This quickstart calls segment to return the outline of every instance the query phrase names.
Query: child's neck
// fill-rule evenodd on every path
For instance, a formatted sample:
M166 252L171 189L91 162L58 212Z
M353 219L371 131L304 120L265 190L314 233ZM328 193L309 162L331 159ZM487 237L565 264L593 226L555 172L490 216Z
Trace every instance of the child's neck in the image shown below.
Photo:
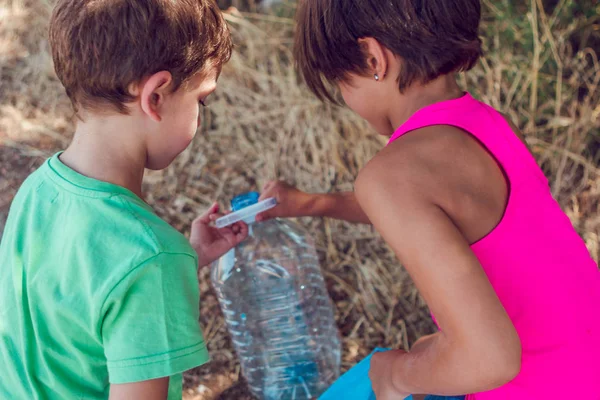
M146 150L143 138L143 133L139 132L139 126L131 116L114 115L110 116L86 116L84 122L79 120L72 142L60 157L61 161L66 165L81 174L91 178L121 186L142 197L142 183L146 162Z
M436 103L461 97L465 92L459 87L453 74L441 76L425 85L414 84L401 94L397 93L400 98L395 102L390 102L390 104L402 104L406 106L399 108L395 107L390 112L390 121L394 132L402 125L417 111L429 105Z

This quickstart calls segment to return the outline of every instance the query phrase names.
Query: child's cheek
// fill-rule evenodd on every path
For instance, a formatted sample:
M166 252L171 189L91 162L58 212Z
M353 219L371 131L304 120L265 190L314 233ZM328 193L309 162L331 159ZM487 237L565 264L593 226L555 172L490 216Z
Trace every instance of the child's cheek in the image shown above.
M180 140L184 148L189 144L195 135L197 131L201 125L202 117L202 113L197 106L189 110L186 118L183 118L181 122L182 124L180 132Z

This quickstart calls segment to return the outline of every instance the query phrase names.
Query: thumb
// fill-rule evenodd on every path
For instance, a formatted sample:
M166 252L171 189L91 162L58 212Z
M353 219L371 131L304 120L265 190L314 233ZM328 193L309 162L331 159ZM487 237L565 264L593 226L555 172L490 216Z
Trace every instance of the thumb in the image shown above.
M275 180L266 183L263 187L259 197L259 201L261 201L271 197L275 197L278 201L279 194L278 185L279 182Z
M219 210L219 206L217 203L213 203L211 207L198 217L194 222L199 222L204 224L208 224L212 221L211 216L218 212Z

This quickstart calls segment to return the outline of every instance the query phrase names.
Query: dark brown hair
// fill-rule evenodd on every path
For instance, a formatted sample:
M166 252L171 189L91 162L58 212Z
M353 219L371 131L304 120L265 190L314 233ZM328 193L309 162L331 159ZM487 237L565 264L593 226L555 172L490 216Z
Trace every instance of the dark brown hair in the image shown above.
M108 107L120 113L127 113L126 103L135 99L128 91L129 85L140 81L147 76L163 70L169 71L173 78L172 91L176 90L190 78L210 65L219 68L230 58L232 47L230 33L221 13L214 0L59 0L51 17L49 37L56 72L77 112L80 108L87 109L98 109Z
M400 92L415 82L426 83L444 74L472 69L482 54L481 43L478 33L481 14L480 0L299 0L297 13L297 27L294 50L297 67L310 89L318 98L335 101L330 85L345 79L349 73L367 74L369 70L364 52L358 42L360 38L372 37L403 60L402 71L397 78Z

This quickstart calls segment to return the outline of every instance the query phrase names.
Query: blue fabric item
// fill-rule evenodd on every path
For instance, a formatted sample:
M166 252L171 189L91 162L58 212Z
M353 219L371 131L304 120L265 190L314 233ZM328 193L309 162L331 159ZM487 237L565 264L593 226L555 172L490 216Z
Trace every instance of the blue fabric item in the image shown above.
M374 351L335 381L329 389L318 398L318 400L376 400L368 374L370 367L370 360L373 354L377 352L381 352L391 350L383 348L376 348ZM464 400L465 396L449 396L451 397L429 395L424 400ZM405 400L413 400L412 396L408 396Z
M370 367L370 360L372 355L377 352L386 351L390 349L378 348L335 381L327 391L319 397L319 400L375 400L375 396L368 375Z

